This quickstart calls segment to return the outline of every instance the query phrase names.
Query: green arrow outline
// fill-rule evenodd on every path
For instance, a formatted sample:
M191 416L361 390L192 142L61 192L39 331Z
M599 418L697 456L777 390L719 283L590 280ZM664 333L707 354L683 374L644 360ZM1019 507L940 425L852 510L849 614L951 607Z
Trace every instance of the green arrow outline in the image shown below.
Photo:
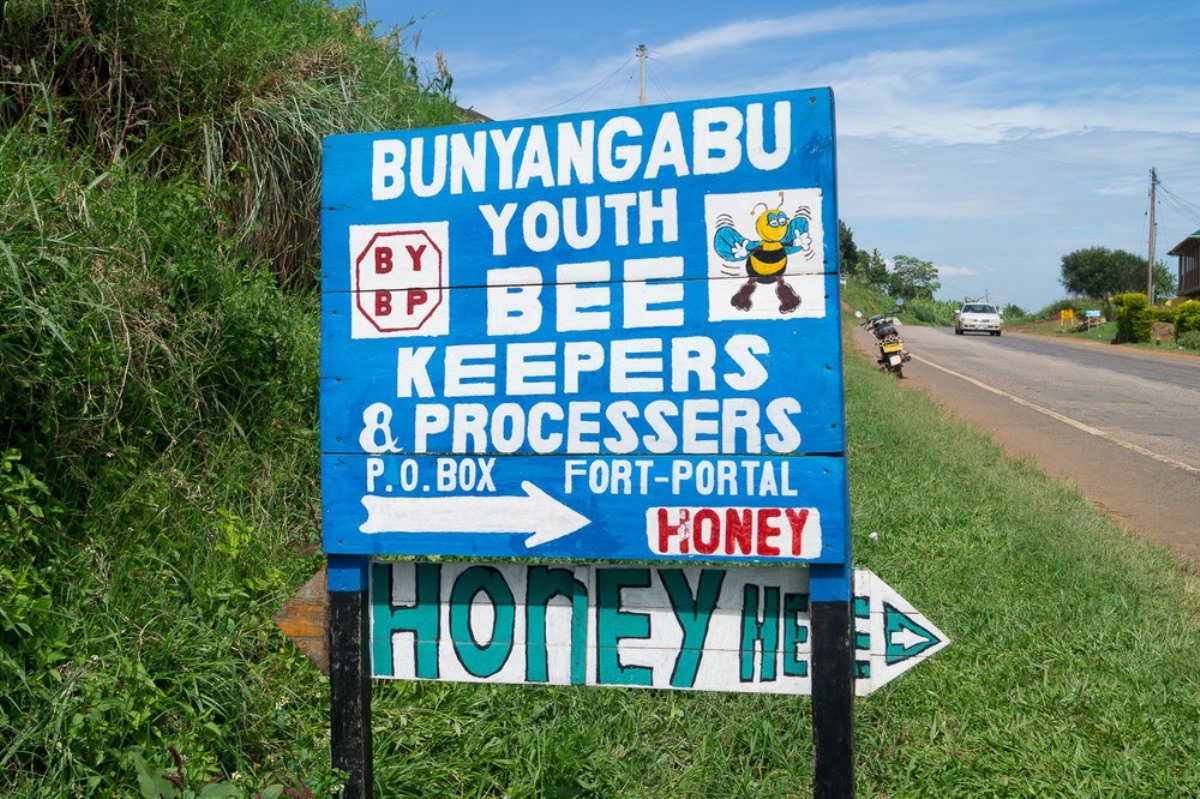
M914 657L939 643L942 639L928 630L889 602L883 601L884 615L885 661L890 666ZM925 639L924 641L907 647L893 645L892 640L892 633L900 630L907 630Z

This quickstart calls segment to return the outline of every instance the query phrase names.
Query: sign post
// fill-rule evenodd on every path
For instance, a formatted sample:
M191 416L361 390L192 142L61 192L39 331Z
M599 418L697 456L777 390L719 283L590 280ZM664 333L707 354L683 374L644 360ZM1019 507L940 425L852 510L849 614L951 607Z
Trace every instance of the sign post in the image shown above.
M342 796L348 799L368 799L372 798L373 768L371 722L371 678L369 617L368 560L361 556L329 556L327 569L328 587L328 638L331 729L331 765L348 773L348 778Z
M413 678L553 682L549 671L565 668L569 683L769 691L813 694L818 796L844 796L853 787L852 718L857 642L845 459L832 92L818 89L520 121L328 137L323 177L321 423L324 550L328 556L333 749L362 791L370 791L369 677L406 673ZM370 558L398 556L528 559L534 572L456 563L413 565L410 585ZM768 582L738 573L743 595L724 597L725 566L769 569ZM645 627L655 612L674 620L675 638L660 640ZM682 565L678 568L611 567L575 574L579 562ZM519 643L529 672L496 663ZM519 603L553 622L540 631L514 609ZM537 664L547 636L566 662ZM729 673L688 666L692 660L731 664ZM653 657L667 658L684 671L663 672ZM660 609L632 610L643 600Z
M813 785L815 799L842 799L854 796L853 718L854 668L851 580L848 564L818 565L811 567L812 597L813 677L812 694L814 765Z

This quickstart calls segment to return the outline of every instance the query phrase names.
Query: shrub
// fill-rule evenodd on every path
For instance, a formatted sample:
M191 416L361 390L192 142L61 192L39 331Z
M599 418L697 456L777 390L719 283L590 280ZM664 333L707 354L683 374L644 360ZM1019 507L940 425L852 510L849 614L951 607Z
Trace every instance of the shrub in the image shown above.
M1138 342L1146 342L1150 340L1152 327L1157 315L1155 309L1149 308L1147 296L1143 293L1131 292L1114 296L1112 301L1116 311L1116 319L1118 327L1118 337L1119 341Z
M954 301L943 301L920 298L915 298L907 302L903 309L905 315L902 318L928 325L949 326L954 325L954 316L961 304Z
M1189 332L1200 331L1200 301L1191 300L1175 307L1174 312L1177 338Z
M1194 329L1177 336L1176 343L1181 347L1186 349L1200 351L1200 330Z

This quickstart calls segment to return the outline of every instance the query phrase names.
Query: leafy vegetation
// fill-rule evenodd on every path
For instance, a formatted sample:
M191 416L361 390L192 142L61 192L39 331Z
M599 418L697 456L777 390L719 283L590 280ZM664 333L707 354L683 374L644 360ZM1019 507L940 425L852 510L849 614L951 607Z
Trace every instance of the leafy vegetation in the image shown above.
M235 795L257 793L271 774L285 788L301 777L317 790L332 786L320 679L281 649L269 615L317 565L316 369L318 312L315 220L321 138L341 130L457 121L461 115L441 89L417 79L415 59L371 35L356 10L334 10L319 2L79 2L75 0L20 0L4 4L0 133L0 335L0 794L19 796L129 795L137 756L167 768L168 746L176 745L201 785L213 776L247 775Z
M1190 330L1177 337L1176 341L1179 346L1185 349L1195 351L1200 351L1200 330Z
M881 292L908 300L916 299L932 301L934 294L940 286L936 267L930 262L906 255L896 255L893 260L893 267L889 270L886 262L877 249L869 253L858 249L854 241L852 230L839 219L839 255L842 274L861 281Z
M101 166L123 166L155 176L189 174L219 206L225 239L244 247L253 260L268 262L284 283L312 283L317 243L316 216L300 210L317 207L321 137L330 133L429 126L458 118L447 98L451 82L442 59L435 75L422 78L415 56L401 49L401 32L379 39L356 5L344 8L316 0L215 0L211 2L128 0L118 3L89 0L13 0L6 5L4 61L11 66L0 104L0 122L29 131L45 131L74 152L85 152Z

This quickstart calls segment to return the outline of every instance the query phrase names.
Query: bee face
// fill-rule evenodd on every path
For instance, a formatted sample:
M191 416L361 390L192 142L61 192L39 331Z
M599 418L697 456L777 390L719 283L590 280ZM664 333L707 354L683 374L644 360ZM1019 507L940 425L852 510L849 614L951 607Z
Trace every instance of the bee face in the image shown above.
M783 211L776 209L770 209L760 214L756 222L756 231L761 240L765 242L779 242L784 238L788 225L787 215Z

